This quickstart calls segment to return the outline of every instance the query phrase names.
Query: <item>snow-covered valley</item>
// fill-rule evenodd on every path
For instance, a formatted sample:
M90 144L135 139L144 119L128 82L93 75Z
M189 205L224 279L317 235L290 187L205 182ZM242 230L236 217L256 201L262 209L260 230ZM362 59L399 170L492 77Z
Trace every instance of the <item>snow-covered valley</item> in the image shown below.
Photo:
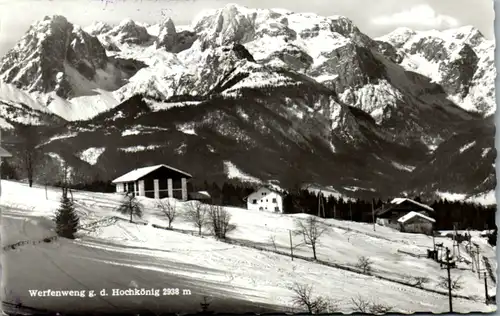
M30 188L23 183L2 180L2 196L0 202L2 210L2 243L4 250L2 265L2 282L6 289L3 295L3 300L33 307L62 311L84 308L95 311L140 310L197 312L204 296L211 301L210 308L219 311L234 310L235 306L240 306L238 312L253 311L302 311L292 304L294 293L291 288L294 284L313 285L313 295L324 295L336 302L340 312L354 312L352 299L360 298L393 307L393 311L402 313L429 312L439 313L448 311L448 296L437 285L446 272L435 261L426 258L427 249L433 249L433 240L430 236L401 233L389 228L367 224L329 219L324 221L328 231L318 240L317 259L341 267L337 268L312 261L303 260L296 257L312 257L311 249L302 243L302 236L292 235L295 259L289 258L290 233L297 230L296 221L308 218L306 214L284 215L234 208L226 208L236 229L227 236L233 243L221 242L207 235L198 237L196 228L183 218L191 202L168 200L176 206L179 215L172 225L174 230L158 229L152 225L167 227L169 222L151 199L139 198L144 207L144 216L135 223L129 223L126 216L115 211L123 199L120 195L74 191L73 196L82 227L76 240L58 239L52 242L20 245L10 250L7 246L23 241L39 241L55 235L52 218L59 205L60 189L37 187ZM497 306L484 304L484 280L479 278L466 262L471 259L462 248L463 262L458 262L458 269L452 269L453 277L459 277L464 286L455 293L461 297L453 299L454 311L463 313L475 311L492 312ZM107 289L110 295L91 298L69 297L32 297L29 290L94 290L97 295L102 289ZM179 288L179 295L155 297L151 296L113 297L110 289L130 289L152 289ZM473 241L479 245L482 253L496 271L495 249L473 231ZM356 263L362 255L373 261L373 276L356 272ZM419 278L429 278L421 288L401 284ZM435 241L451 248L452 239L437 237ZM489 279L489 295L496 293L496 285Z

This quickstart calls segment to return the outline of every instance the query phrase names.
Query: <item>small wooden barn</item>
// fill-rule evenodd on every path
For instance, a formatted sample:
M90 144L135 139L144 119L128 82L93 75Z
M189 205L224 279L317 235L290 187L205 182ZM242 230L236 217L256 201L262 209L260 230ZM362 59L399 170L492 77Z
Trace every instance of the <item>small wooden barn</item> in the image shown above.
M429 206L411 199L405 198L395 198L388 204L384 205L380 208L375 211L376 220L378 224L388 226L400 228L400 224L399 219L411 213L417 213L426 217L431 218L434 212L434 210Z
M137 196L144 196L157 199L171 197L185 201L188 200L188 181L193 177L188 173L164 164L136 169L124 174L111 182L116 185L116 193L133 193Z
M1 130L0 133L0 167L3 159L9 157L13 156L7 151L1 147ZM1 180L0 182L0 197L1 195ZM0 175L0 181L1 179L1 173Z
M420 233L431 234L433 230L433 226L435 222L435 219L417 212L412 211L398 219L399 227L400 231L405 232Z

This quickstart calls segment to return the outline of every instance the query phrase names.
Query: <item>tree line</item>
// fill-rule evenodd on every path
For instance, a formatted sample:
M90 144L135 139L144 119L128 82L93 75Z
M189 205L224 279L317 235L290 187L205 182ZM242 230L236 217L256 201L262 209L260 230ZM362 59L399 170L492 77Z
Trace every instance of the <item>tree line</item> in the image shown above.
M390 202L390 200L375 199L370 201L359 199L346 199L341 197L327 196L307 190L289 190L284 196L283 204L284 214L305 213L322 217L369 223L373 223L373 211ZM433 217L436 221L435 230L450 230L454 228L461 230L469 229L476 230L495 229L495 220L496 206L486 206L460 201L449 201L445 199L430 201L426 201L417 196L412 199L430 206L434 209ZM219 203L224 206L246 207L247 203L245 198L254 191L256 187L224 182L222 185L205 181L204 184L192 189L206 191L211 195L213 203Z
M283 208L285 214L305 213L322 217L360 222L373 223L373 218L372 208L377 209L390 201L353 199L337 198L333 196L321 196L308 190L295 189L291 189L284 195ZM422 201L433 208L435 212L433 217L436 219L435 230L449 230L455 228L460 230L465 229L483 230L495 228L495 218L496 206L486 206L458 201L449 201L443 199L434 201ZM47 157L38 153L30 143L20 150L20 160L17 165L7 160L3 161L0 167L2 176L7 179L14 179L18 180L27 177L30 186L36 181L42 184L61 186L61 176L59 175L61 167L47 161ZM253 192L256 188L250 185L229 182L219 183L205 181L202 183L188 184L190 192L197 191L206 191L211 195L213 204L237 207L246 207L247 203L245 198ZM109 181L94 179L85 179L85 181L74 181L65 185L73 189L94 192L104 192L108 193L115 192L115 186ZM414 200L421 202L421 198L417 196Z

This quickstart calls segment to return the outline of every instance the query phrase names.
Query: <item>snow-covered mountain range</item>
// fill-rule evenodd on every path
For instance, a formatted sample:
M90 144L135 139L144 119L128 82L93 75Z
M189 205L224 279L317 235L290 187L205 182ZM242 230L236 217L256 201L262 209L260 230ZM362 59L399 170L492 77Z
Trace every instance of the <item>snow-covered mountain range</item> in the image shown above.
M201 178L230 178L227 166L237 166L239 172L261 180L278 179L283 183L300 180L330 187L346 195L385 195L444 192L472 195L485 194L494 189L494 125L492 118L495 111L494 80L496 74L493 61L494 43L486 39L473 26L443 31L418 32L402 28L375 40L361 32L348 18L277 10L252 9L229 3L220 9L201 12L189 26L176 26L170 18L152 26L126 19L116 26L100 22L81 28L61 16L48 17L34 24L14 48L0 61L0 124L15 134L16 126L27 122L40 125L47 138L43 147L91 174L109 179L138 164L170 162ZM474 161L474 168L459 167ZM26 110L30 114L12 115ZM461 148L473 142L465 151Z

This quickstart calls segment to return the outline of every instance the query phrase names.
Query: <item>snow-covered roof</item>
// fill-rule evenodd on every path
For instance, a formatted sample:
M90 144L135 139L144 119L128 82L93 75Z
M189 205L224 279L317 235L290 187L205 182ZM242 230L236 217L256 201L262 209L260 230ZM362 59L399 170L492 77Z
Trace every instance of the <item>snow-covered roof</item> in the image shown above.
M430 206L417 202L411 199L405 198L395 198L389 203L394 204L400 204L406 201L407 201L414 204L418 206L426 209L430 211L434 211Z
M200 191L196 192L193 192L189 193L190 197L199 199L204 198L210 199L211 197L211 195L206 191Z
M417 212L412 211L398 219L399 224L400 223L404 223L413 218L417 216L418 217L420 217L434 223L435 221L433 218L429 217Z
M12 156L9 152L4 149L0 147L0 157L10 157Z
M282 195L286 194L286 191L280 188L279 186L270 184L266 184L259 186L257 189L247 196L242 199L245 200L246 200L252 195L259 192L261 190L265 188L280 195Z
M165 167L172 170L185 175L188 177L192 177L191 175L185 172L180 170L164 164L159 164L161 165L157 165L148 167L139 168L131 171L123 175L112 181L112 183L116 183L131 182L135 181L148 174L162 167Z

